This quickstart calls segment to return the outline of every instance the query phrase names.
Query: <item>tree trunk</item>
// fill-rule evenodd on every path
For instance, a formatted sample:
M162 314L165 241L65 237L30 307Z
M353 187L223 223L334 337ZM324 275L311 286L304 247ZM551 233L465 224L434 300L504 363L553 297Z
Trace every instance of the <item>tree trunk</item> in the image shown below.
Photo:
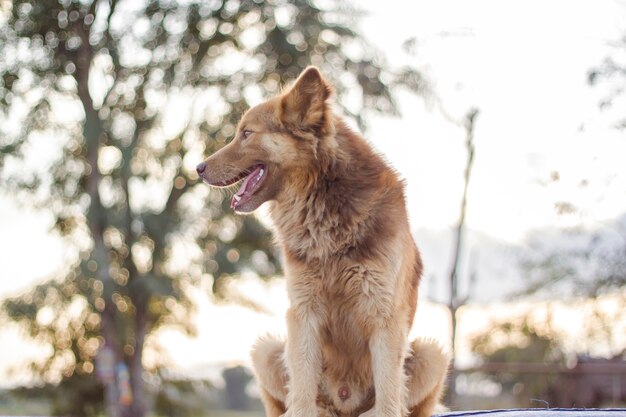
M455 361L457 342L456 336L457 330L457 312L460 306L464 304L466 300L462 300L459 296L459 285L458 274L460 255L462 251L463 243L463 236L465 221L468 189L474 157L474 146L473 142L475 117L479 114L477 109L470 109L465 117L465 121L467 157L466 166L464 172L464 185L459 220L456 231L453 253L452 263L450 271L450 289L449 308L451 315L451 328L452 360L448 386L448 400L453 402L456 395L456 370Z
M82 24L78 23L75 27L81 38L81 47L78 52L75 78L77 82L77 89L85 114L83 133L85 144L85 158L91 170L87 173L86 189L90 199L90 204L87 214L87 221L94 245L92 259L96 261L97 275L103 284L104 309L101 315L101 327L106 346L114 351L116 363L120 358L120 351L115 323L116 313L116 308L111 298L113 291L113 283L109 274L109 263L108 252L102 236L106 226L104 211L99 194L99 189L101 177L97 166L102 126L99 117L94 107L92 98L89 91L89 76L90 66L94 56L94 52L89 42L88 34ZM105 384L105 408L108 417L121 417L121 408L119 402L119 393L115 382Z
M144 370L142 361L143 355L143 348L148 328L148 323L146 316L145 309L138 307L134 322L135 324L135 338L136 340L133 353L129 359L129 368L131 387L133 395L133 401L131 407L131 413L132 417L143 417L146 411L146 407L144 399L144 383L143 376Z

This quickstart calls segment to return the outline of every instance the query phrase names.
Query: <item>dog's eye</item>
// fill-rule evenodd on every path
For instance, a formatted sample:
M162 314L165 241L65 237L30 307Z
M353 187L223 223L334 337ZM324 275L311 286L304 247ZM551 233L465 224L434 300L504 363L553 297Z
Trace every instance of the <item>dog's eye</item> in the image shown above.
M250 136L253 132L249 130L244 130L242 133L243 138L246 139Z

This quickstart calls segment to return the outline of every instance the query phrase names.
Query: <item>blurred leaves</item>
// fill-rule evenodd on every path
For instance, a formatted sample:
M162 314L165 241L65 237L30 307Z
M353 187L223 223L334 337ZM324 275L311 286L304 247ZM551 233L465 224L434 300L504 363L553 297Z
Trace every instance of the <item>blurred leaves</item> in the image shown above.
M155 411L158 415L182 417L192 417L206 414L207 410L216 407L217 397L223 395L223 392L218 392L210 382L205 380L173 379L164 375L159 375L162 382L155 397Z
M528 250L520 257L520 265L528 278L524 295L550 295L557 291L563 296L575 296L596 297L607 293L620 292L626 287L626 214L605 227L595 230L576 229L564 231L562 235L554 236L543 234L532 236Z
M102 388L96 380L88 375L81 375L75 374L58 384L47 384L38 386L20 387L11 390L11 394L15 399L19 399L20 409L23 409L25 404L41 403L41 407L49 415L74 415L89 416L102 415L103 410L102 405Z
M488 331L475 335L470 342L472 352L478 355L482 363L515 364L564 364L566 357L560 337L553 327L550 315L543 321L532 320L527 316L511 320L502 320L492 323ZM539 379L536 374L522 372L518 373L512 370L499 372L494 380L501 385L503 393L511 393L515 398L518 406L526 407L531 406L530 400L544 398L547 390L556 379L554 374L543 375Z
M614 126L618 129L623 130L626 126L626 116L623 109L626 102L626 97L624 93L626 92L626 33L621 38L609 43L612 48L612 52L611 56L606 57L601 64L588 71L587 78L588 83L601 91L602 98L599 105L602 110L609 112L611 118L615 119Z
M549 320L541 327L528 317L523 317L517 320L504 320L491 324L489 332L478 334L471 341L472 351L487 361L505 363L543 363L547 362L556 363L564 361L565 356Z

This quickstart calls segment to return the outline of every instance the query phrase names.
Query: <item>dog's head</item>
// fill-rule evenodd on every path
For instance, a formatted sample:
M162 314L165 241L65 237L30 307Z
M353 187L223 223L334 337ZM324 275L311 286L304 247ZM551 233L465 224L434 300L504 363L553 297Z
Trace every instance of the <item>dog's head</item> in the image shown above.
M298 187L305 187L311 181L321 157L320 149L329 145L320 146L332 134L333 124L328 100L332 93L332 88L315 67L307 67L291 87L280 95L249 109L239 121L234 140L197 166L197 172L204 181L215 187L225 187L242 181L240 188L232 197L231 206L235 211L244 213L253 211L266 201L275 200Z

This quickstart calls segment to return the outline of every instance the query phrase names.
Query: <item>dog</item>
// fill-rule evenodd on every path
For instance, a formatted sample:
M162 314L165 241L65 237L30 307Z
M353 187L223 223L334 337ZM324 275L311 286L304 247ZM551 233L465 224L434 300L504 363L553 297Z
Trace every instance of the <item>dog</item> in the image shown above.
M430 416L442 393L449 359L436 342L417 339L409 344L408 335L416 309L418 285L422 274L422 261L409 229L403 185L396 172L332 109L333 88L316 67L309 67L302 72L293 85L279 95L249 109L240 120L233 140L196 167L199 176L211 186L226 187L241 181L240 189L232 196L231 207L237 213L250 213L268 201L276 241L282 253L290 306L287 313L287 341L271 336L261 337L252 349L252 359L267 417L364 416L389 417Z

